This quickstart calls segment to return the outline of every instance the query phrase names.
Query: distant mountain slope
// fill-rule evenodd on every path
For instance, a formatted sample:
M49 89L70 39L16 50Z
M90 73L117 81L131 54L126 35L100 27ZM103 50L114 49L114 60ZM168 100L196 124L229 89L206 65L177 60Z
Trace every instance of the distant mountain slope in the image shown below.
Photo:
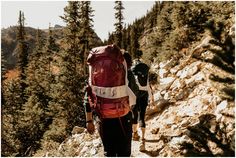
M16 57L14 51L16 47L17 43L16 37L17 35L17 27L15 26L11 26L11 27L4 29L1 30L1 50L7 62L7 69L11 69L15 67L16 61ZM28 42L30 46L30 50L31 52L34 47L36 33L36 29L30 27L26 27L25 29L27 38L27 42ZM46 37L46 33L42 33L44 34L42 35Z
M1 30L1 50L6 60L7 61L6 66L8 70L14 68L16 64L16 56L14 52L17 42L16 38L17 32L17 28L16 26L12 26ZM35 46L35 41L37 29L30 27L25 27L25 29L27 40L28 44L29 43L30 51L31 53ZM58 25L54 25L56 26L52 28L54 36L56 39L59 44L60 42L60 41L63 37L63 29L64 27ZM94 31L94 37L92 43L92 47L96 47L97 46L102 45L103 42L102 41ZM47 37L47 35L48 29L44 29L42 33L42 37L46 39Z

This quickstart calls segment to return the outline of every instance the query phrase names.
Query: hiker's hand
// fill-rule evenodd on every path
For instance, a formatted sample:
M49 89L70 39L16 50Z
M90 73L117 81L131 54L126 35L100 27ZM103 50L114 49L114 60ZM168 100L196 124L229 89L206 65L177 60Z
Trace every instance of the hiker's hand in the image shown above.
M151 99L151 104L155 103L154 102L154 96L152 94Z
M133 110L135 106L135 104L131 106L131 110Z
M94 126L93 122L89 122L87 123L86 124L87 130L89 134L93 134L95 130L95 126Z
M149 103L150 105L154 103L154 96L152 95L149 101Z

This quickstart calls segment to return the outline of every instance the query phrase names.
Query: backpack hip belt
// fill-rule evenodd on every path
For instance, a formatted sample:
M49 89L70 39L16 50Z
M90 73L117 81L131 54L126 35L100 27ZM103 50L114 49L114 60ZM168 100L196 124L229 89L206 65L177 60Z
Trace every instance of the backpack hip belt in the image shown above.
M96 107L98 112L99 112L100 117L105 118L115 118L125 116L130 110L129 103L128 105L127 100L125 96L124 98L116 99L117 100L121 100L116 102L118 103L111 102L113 103L106 102L106 101L102 103L102 106L98 106Z
M127 90L127 86L126 85L113 87L102 87L91 85L92 88L94 93L98 96L100 97L112 99L122 98L123 97L128 96Z

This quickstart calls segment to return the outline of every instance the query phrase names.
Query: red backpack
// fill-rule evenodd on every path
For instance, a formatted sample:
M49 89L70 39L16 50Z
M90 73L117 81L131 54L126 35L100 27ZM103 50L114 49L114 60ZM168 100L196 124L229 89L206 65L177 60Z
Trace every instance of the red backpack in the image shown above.
M104 46L95 48L91 50L87 60L89 67L89 84L92 90L93 96L96 96L95 98L93 97L94 107L98 114L103 118L114 118L121 117L125 115L130 111L129 100L129 95L127 90L128 84L126 63L122 54L120 50L117 46L113 45Z

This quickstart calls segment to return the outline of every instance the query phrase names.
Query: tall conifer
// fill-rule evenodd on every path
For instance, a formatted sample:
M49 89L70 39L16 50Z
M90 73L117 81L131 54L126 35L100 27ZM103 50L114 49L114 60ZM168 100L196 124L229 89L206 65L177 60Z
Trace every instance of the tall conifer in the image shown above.
M59 53L60 59L60 68L59 66L60 71L58 75L57 80L58 84L54 88L55 93L54 94L54 103L52 105L58 113L57 114L54 120L55 124L59 119L63 120L63 127L59 127L65 129L67 134L69 134L75 125L82 125L84 121L84 114L83 110L82 101L83 92L82 90L84 85L83 68L83 53L80 48L80 41L79 37L80 25L80 20L79 8L80 3L77 1L70 1L64 10L64 16L61 18L66 22L65 33L63 44L64 46Z
M2 115L3 117L4 123L2 127L2 130L4 134L4 138L9 147L4 153L9 156L13 156L17 155L20 156L24 156L23 154L25 151L25 142L22 141L22 136L24 132L22 132L22 126L21 122L22 112L22 107L26 100L25 90L27 86L26 82L25 84L26 78L26 70L28 62L28 44L26 43L25 30L24 26L25 24L25 20L23 12L19 11L19 17L17 29L17 45L15 51L17 55L17 67L19 71L19 77L16 79L8 81L3 85L4 93L2 94L4 98L4 102L3 107L4 107Z
M81 1L80 4L80 15L81 13L80 20L80 27L81 25L80 34L80 41L81 49L83 53L83 63L84 75L88 74L87 73L87 66L86 61L88 54L88 53L91 48L91 41L93 38L93 29L92 31L93 23L92 25L93 19L92 20L93 15L93 11L91 7L91 2L89 1Z
M15 79L17 80L9 80L8 82L4 82L2 85L4 102L2 102L2 114L1 112L2 120L1 132L2 144L2 149L1 156L8 156L13 157L17 155L22 157L21 147L22 149L22 143L19 138L20 133L19 131L20 127L20 123L22 104L23 101L21 96L22 92L20 84L19 79Z
M131 49L129 50L131 50L131 54L133 58L134 58L138 57L136 55L136 53L139 48L138 38L137 33L137 27L138 26L134 25L131 30L130 34L130 38L131 42L130 41L131 45Z
M23 114L21 124L21 131L24 131L25 136L20 139L25 144L21 145L26 149L27 149L23 156L32 156L32 153L36 151L40 147L40 143L39 141L48 127L51 123L52 115L49 111L48 106L50 99L51 101L50 91L50 87L54 80L51 74L51 68L50 70L51 61L54 52L58 52L59 48L55 43L55 39L53 38L51 29L49 27L49 33L46 45L43 47L44 43L42 39L39 34L40 30L37 31L36 44L35 50L33 52L30 56L30 61L28 65L27 73L27 77L26 79L28 87L27 88L27 93L29 97L26 103L24 104L22 114ZM28 150L29 146L31 148Z
M123 16L123 12L122 12L124 9L122 1L115 1L115 6L114 8L116 11L115 15L116 23L114 24L115 28L115 42L120 48L124 47L122 45L122 38L123 22L124 18Z
M28 44L26 43L25 36L25 20L23 12L20 11L19 13L19 17L17 31L17 42L16 52L18 57L17 66L20 72L20 76L19 76L22 83L21 85L22 87L22 94L26 86L24 83L25 78L25 73L26 67L28 63Z

